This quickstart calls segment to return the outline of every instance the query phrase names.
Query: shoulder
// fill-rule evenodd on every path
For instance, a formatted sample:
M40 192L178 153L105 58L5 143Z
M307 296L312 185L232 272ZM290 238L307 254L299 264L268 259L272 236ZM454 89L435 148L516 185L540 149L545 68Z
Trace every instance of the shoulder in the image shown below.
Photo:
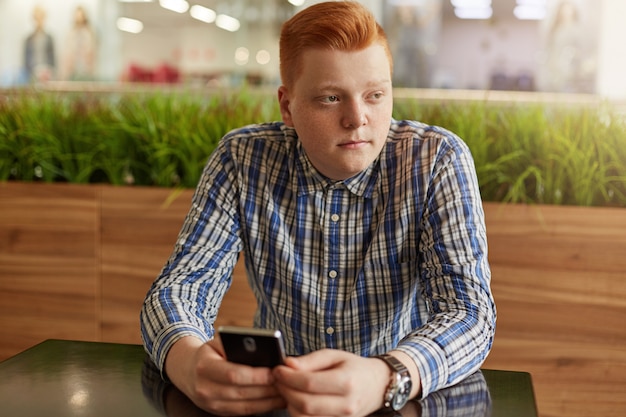
M246 160L271 157L276 159L290 154L294 151L297 138L295 131L293 129L286 126L281 122L269 122L244 126L230 131L221 139L218 146L224 152L230 154L233 159L237 160L246 159Z
M290 140L290 128L286 127L283 122L269 122L267 123L251 124L231 130L223 137L222 142L228 143L233 142L245 143L264 142L270 143L277 142L284 142ZM295 131L292 136L295 138Z
M397 120L393 119L391 125L388 141L393 144L397 144L401 148L411 147L415 150L422 152L426 152L445 153L449 152L456 153L468 153L469 149L465 142L455 133L445 128L438 126L412 120Z

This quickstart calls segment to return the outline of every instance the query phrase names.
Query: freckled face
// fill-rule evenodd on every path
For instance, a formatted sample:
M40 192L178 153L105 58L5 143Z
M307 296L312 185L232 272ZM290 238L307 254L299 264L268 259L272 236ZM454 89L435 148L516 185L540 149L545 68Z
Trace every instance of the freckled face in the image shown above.
M278 92L281 114L285 124L294 128L311 162L319 172L331 179L338 180L350 178L365 169L376 159L385 143L390 125L393 105L390 63L384 48L377 43L359 51L344 51L313 49L305 51L302 56L302 70L291 89L281 86Z

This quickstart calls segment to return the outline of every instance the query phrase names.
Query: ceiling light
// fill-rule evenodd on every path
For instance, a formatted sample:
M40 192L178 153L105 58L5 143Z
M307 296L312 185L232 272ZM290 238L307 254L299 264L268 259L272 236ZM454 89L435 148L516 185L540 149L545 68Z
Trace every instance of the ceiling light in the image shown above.
M189 9L189 3L185 0L159 0L160 5L164 8L178 13L186 13Z
M190 15L194 18L201 21L208 23L213 23L216 19L216 13L214 10L198 5L193 5L190 10Z
M518 0L515 2L519 5L535 6L546 7L547 5L547 0Z
M454 11L456 16L461 19L476 19L483 20L490 19L493 14L493 9L490 7L468 7L464 8L460 7L456 7Z
M240 26L239 20L233 17L221 14L216 17L216 25L220 28L232 32L239 30Z
M118 2L129 3L146 3L153 2L153 0L118 0Z
M117 27L119 30L135 34L140 33L143 29L143 24L141 21L134 19L123 17L117 18Z
M288 0L288 2L294 6L302 6L305 2L305 0Z
M265 50L259 50L256 55L256 62L261 65L265 65L269 63L271 59L271 57L269 51Z
M518 19L523 20L542 20L546 18L547 12L545 7L537 6L523 5L519 5L514 8L514 14Z
M460 8L486 8L491 6L492 2L491 0L451 0L451 4L455 7Z
M248 63L249 57L249 50L244 47L240 47L236 49L235 54L235 61L237 65L245 65Z

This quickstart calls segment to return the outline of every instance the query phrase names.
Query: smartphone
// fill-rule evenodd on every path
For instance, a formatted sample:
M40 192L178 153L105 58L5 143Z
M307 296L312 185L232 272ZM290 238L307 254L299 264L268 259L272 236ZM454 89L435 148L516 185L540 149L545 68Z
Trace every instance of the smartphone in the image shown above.
M234 326L220 326L218 330L227 358L229 361L256 367L268 367L272 368L283 363L286 356L285 352L283 339L280 330L270 329L251 328Z

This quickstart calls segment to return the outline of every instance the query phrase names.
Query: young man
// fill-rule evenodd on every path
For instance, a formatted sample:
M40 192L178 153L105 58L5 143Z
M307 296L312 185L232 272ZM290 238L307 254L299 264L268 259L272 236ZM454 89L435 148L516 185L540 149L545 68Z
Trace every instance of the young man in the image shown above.
M226 134L207 164L171 258L147 295L142 313L142 332L147 352L170 379L201 408L222 415L259 413L285 406L292 416L362 416L386 406L401 408L408 398L421 397L462 380L480 367L491 346L495 329L495 307L491 292L483 213L473 162L468 148L458 137L441 128L392 119L392 61L385 34L370 13L356 2L327 2L306 8L284 24L280 41L282 86L277 91L283 122L248 126ZM281 329L289 356L286 366L255 368L226 362L213 325L240 251L244 252L249 281L259 303L254 326Z

